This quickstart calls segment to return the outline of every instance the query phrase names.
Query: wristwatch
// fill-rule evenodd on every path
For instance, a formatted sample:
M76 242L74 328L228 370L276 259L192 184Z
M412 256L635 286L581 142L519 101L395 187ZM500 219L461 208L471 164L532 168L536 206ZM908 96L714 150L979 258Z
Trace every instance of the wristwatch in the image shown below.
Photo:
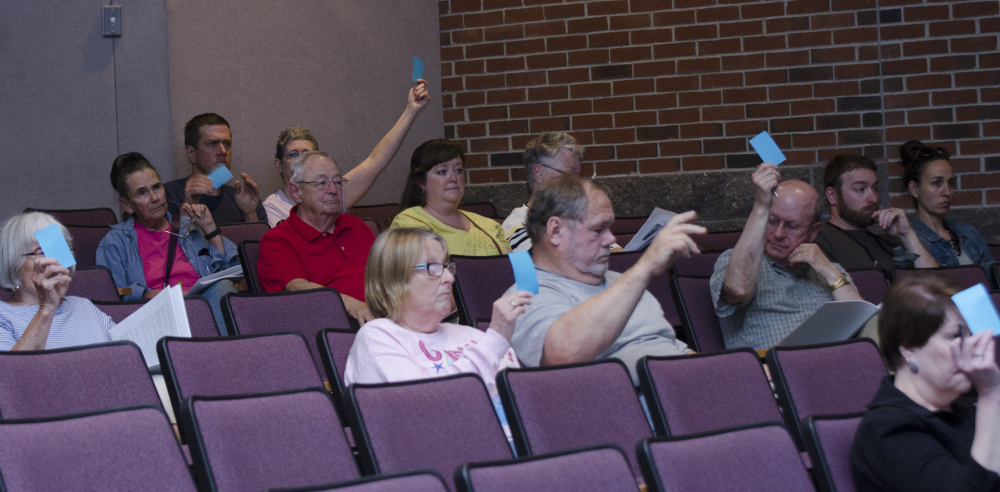
M840 278L832 284L828 286L829 292L833 292L842 287L850 283L849 278L846 273L842 273Z

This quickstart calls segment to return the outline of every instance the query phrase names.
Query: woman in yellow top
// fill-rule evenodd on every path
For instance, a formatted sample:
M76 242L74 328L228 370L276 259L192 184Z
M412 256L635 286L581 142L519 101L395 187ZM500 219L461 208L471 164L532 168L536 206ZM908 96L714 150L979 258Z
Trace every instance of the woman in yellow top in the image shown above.
M463 149L457 141L438 139L425 142L416 149L411 157L411 168L401 200L402 210L392 222L390 228L417 228L431 230L445 239L449 255L488 256L506 254L511 251L500 224L493 220L458 208L464 194L465 182Z

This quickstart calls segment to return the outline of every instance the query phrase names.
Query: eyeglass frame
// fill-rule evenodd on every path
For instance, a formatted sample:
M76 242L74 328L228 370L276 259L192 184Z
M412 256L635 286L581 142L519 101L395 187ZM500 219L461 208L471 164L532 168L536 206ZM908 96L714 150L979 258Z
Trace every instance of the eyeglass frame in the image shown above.
M330 185L334 185L338 190L343 190L349 180L341 177L336 178L331 180L311 181L293 181L294 183L301 184L310 184L316 187L320 191L324 191L329 189ZM320 184L324 182L328 184L321 186ZM339 183L335 180L339 179L341 181Z
M446 269L454 276L457 270L457 265L453 262L444 263L436 262L430 263L423 263L415 265L412 269L424 269L429 277L434 278L440 278ZM441 271L436 275L432 274L431 267L437 265L441 265Z
M772 230L776 230L780 225L784 225L784 230L789 234L793 236L798 236L806 232L811 224L805 224L794 226L789 226L787 222L778 218L773 216L769 216L766 225L766 229Z
M540 162L536 163L541 166L557 172L566 175L571 175L576 176L577 174L567 171L562 170L545 164Z

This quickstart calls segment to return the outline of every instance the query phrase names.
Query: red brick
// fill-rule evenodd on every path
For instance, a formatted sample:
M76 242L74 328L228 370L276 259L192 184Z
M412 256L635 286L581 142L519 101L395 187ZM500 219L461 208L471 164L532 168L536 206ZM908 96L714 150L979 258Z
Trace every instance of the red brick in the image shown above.
M530 88L528 95L530 100L535 101L551 100L564 99L568 97L568 87L557 85L549 85L551 86L536 87Z
M852 79L878 77L879 72L879 68L878 64L872 63L854 63L856 64L840 65L834 67L834 72L836 80Z
M659 59L666 59L690 56L696 56L696 42L684 42L682 43L666 43L658 44L653 47L654 58Z
M680 170L680 159L676 158L659 158L655 159L650 159L640 160L638 163L640 174L650 174L676 172Z
M813 116L797 116L799 117L780 118L770 119L771 131L777 133L806 132L815 130Z
M978 96L976 90L972 89L966 89L964 90L959 90L935 92L931 94L932 105L937 106L948 106L962 104L974 104L978 102Z
M561 21L548 21L546 22L542 22L528 23L524 24L525 37L548 37L566 34L565 23Z
M619 128L648 126L657 124L657 115L656 111L637 111L635 112L623 112L614 114L614 127Z
M567 21L567 33L584 33L602 31L608 30L608 21L607 17L589 17L591 18L577 19L572 19Z
M533 118L547 116L551 115L548 103L537 103L533 103L510 105L509 109L510 117L515 118Z
M788 34L788 47L794 47L826 46L832 44L832 32L828 31L808 31L810 32L792 33Z
M986 190L985 195L986 193L986 203L991 205L1000 204L1000 190Z
M443 113L445 123L462 122L466 121L465 116L465 109L446 109Z
M570 4L553 5L544 7L544 15L546 19L562 19L574 17L582 17L586 15L585 6L583 3L568 3Z
M745 108L742 106L737 106L709 106L701 108L702 118L705 121L724 121L741 120L745 118Z
M471 123L469 124L461 124L456 126L457 135L462 138L481 136L486 136L486 123Z
M838 44L865 43L869 43L878 38L878 30L874 27L860 27L856 28L842 29L833 31L833 43Z
M953 18L973 17L982 17L996 15L1000 12L998 5L997 1L966 2L953 3L952 10L952 14Z
M751 69L759 69L765 67L765 53L757 53L755 54L742 54L731 56L725 56L721 57L722 67L722 71L739 71Z
M835 100L831 99L811 99L813 100L797 101L792 101L790 115L814 114L812 115L832 113L836 110Z
M616 95L646 93L655 92L655 81L652 79L634 79L632 80L624 80L614 81L612 93Z
M553 102L551 105L551 113L553 116L558 115L589 113L593 110L591 100L587 99L572 99L572 100Z
M650 109L671 108L677 106L676 99L676 94L672 93L667 94L637 95L634 97L636 109Z
M757 85L765 85L786 83L788 80L788 74L787 70L758 70L754 71L745 72L745 77L746 85L750 86Z
M970 34L976 32L976 23L972 20L957 20L953 21L932 22L928 24L928 30L931 37L950 37Z
M856 27L856 14L848 12L838 12L836 13L810 15L811 28L815 30L843 28L852 27Z
M763 34L763 21L759 20L749 20L736 22L724 23L719 23L719 37L739 37Z
M691 122L700 122L700 112L698 108L682 108L680 109L676 109L662 110L658 112L658 119L660 124L673 124Z
M740 72L724 72L722 73L701 75L701 87L706 89L710 88L739 87L743 85L743 74Z
M716 25L695 25L693 26L674 27L674 38L678 41L692 40L711 39L718 37L718 30Z
M466 153L464 168L483 168L488 167L489 164L488 155L482 154L472 154ZM503 138L499 138L495 139L476 139L470 141L471 152L484 152L487 150L477 150L476 148L477 142L484 140L496 140L501 142L498 151L503 151L508 149L505 142L509 139Z
M703 144L704 148L708 149L713 153L723 153L728 154L739 153L743 153L747 151L748 143L748 139L741 137L718 138L704 139Z
M767 90L762 87L754 87L750 88L727 89L723 91L723 103L729 104L738 103L761 102L767 100Z
M610 49L610 63L620 63L647 60L652 59L651 53L652 53L651 47L647 46L640 46L636 47L616 48ZM669 64L673 65L672 60Z
M837 145L836 133L830 132L814 132L812 133L794 133L791 135L792 139L792 147L797 148L820 147L827 147Z
M589 115L577 115L571 117L571 127L573 130L588 129L609 128L613 126L613 119L612 115L606 114L591 114Z
M851 62L855 61L855 48L850 46L838 47L810 50L811 62L815 64L821 64L841 62Z
M519 102L525 101L525 89L502 89L500 90L492 90L487 92L487 102L490 104Z
M469 106L485 104L486 101L484 92L463 92L455 95L456 100L455 104L460 107L467 107Z
M799 50L797 51L790 51L772 52L766 54L766 65L770 68L785 66L797 66L809 64L809 52L805 50Z
M489 123L489 131L491 136L504 135L516 133L524 133L528 131L528 120L508 120L504 121L495 121Z
M545 51L545 43L543 39L529 39L525 40L506 42L506 53L508 56L513 55L522 55L534 53L541 53Z
M947 74L929 74L927 75L920 75L908 77L905 80L907 90L925 90L934 89L951 88L952 84L951 75Z
M635 109L635 102L633 97L611 97L609 98L598 98L593 100L593 111L598 112L611 112L630 111Z
M486 60L486 70L491 73L507 71L520 70L525 69L524 58L522 57L510 57L506 58L497 58Z
M991 33L1000 32L1000 18L993 17L995 18L979 19L979 33Z
M792 0L787 3L786 12L789 15L807 13L823 12L831 10L826 6L826 2L817 2L814 0ZM834 0L835 2L839 0Z
M522 25L506 25L504 26L484 28L484 37L486 41L492 41L512 39L522 38L524 34Z
M587 98L606 97L611 95L611 84L606 82L597 83L575 84L570 86L570 98Z
M550 51L564 51L586 49L587 47L587 37L584 35L569 35L571 36L552 37L546 40L547 48Z
M486 106L488 107L470 108L468 110L468 117L469 121L480 121L506 119L508 116L507 106ZM543 106L547 110L546 104L538 104L538 106Z
M568 63L568 55L565 53L544 53L546 54L535 55L526 57L527 69L545 69L557 67L565 67Z
M745 20L753 18L772 18L785 15L785 7L784 2L762 2L758 3L754 3L741 5L741 18Z
M450 92L459 91L463 90L463 77L450 77L448 78L443 78L441 81L441 85L442 91Z
M493 168L489 169L473 169L469 170L469 184L480 184L500 182L509 182L509 170L504 168Z
M777 86L768 88L768 100L786 100L810 98L814 95L813 86L809 84L799 84L795 85Z
M886 109L896 108L919 107L926 107L929 103L929 93L905 93L903 94L889 94L884 96L884 104Z
M469 76L465 77L465 85L468 90L476 90L505 87L505 77L501 74L496 75L491 75Z
M615 0L613 1L590 1L586 2L586 12L588 16L599 15L620 14L629 12L628 0Z
M504 43L486 43L466 46L465 59L481 58L499 56L503 56L505 51Z
M720 6L718 7L709 7L696 10L696 22L701 24L716 23L724 21L740 20L740 12L738 6Z
M716 169L724 169L724 156L686 156L681 158L682 160L682 167L684 171L696 171Z
M454 44L466 44L482 42L483 40L483 29L464 29L466 30L451 31L451 39Z
M543 7L529 7L527 8L511 8L503 10L503 24L515 24L536 21L543 18Z
M587 160L606 160L615 158L615 147L611 145L588 145L593 143L593 138L589 143L585 141L592 132L583 132L583 137L582 140L578 133L574 133L579 143L587 146L586 151ZM584 164L584 168L580 174L584 176L590 175L588 173L587 164ZM588 171L592 174L593 170L591 167Z
M748 118L770 118L784 116L788 116L790 107L788 102L779 102L777 103L748 104L746 108Z
M723 136L724 127L721 123L713 122L709 123L700 123L681 125L680 128L680 137L683 139L691 139L709 137Z
M563 83L570 83L582 81L587 81L589 78L589 69L585 68L566 68L568 69L549 70L549 82L554 84Z
M661 77L656 79L656 92L678 92L692 90L696 90L700 88L700 80L698 76L694 75L686 75L682 76Z
M740 40L737 38L727 38L729 39L711 40L705 40L697 42L698 54L702 56L717 54L721 54L738 53L740 50Z
M691 154L702 154L702 146L700 140L675 140L677 141L660 142L660 155L667 155L669 156Z
M786 36L751 36L743 38L743 46L744 52L767 51L785 49L786 47Z
M984 88L980 90L982 102L1000 102L1000 89L994 88Z
M701 7L705 7L713 5L717 3L715 0L674 0L673 8L684 8Z
M595 163L596 174L599 176L631 174L636 172L636 161L615 160L617 161L611 161Z
M647 157L658 157L658 148L657 143L649 143L627 144L616 146L616 152L619 159L627 159Z
M715 91L685 92L678 94L679 106L701 106L722 104L722 92L717 90Z
M953 38L950 40L952 53L965 52L980 52L995 51L997 47L997 40L996 36L981 36L983 37L959 38Z
M454 74L458 75L481 74L485 72L485 64L483 60L472 60L470 61L459 61L454 63Z
M443 31L458 29L464 27L463 16L461 15L439 15L439 28Z
M608 63L610 60L609 50L605 49L596 49L592 50L569 52L569 65L590 65Z
M909 42L903 44L903 54L908 57L914 57L923 55L940 54L948 53L948 41L943 39L937 39L935 40L925 40Z
M932 58L930 66L931 71L947 71L968 70L976 68L977 57L974 55L952 55L942 57Z
M657 76L675 74L676 72L676 63L672 60L667 60L665 61L657 61L633 64L633 70L634 76L639 77ZM616 62L614 50L612 52L612 62Z
M925 33L925 29L923 24L903 24L901 25L886 25L881 27L881 38L884 40L911 39L919 39L924 37Z
M979 63L979 68L1000 68L1000 54L992 53L990 54L982 54L978 55Z
M883 74L888 75L918 74L923 73L927 73L927 66L926 59L919 58L915 59L908 59L882 62L882 68Z
M725 124L725 131L727 135L746 135L748 136L757 134L762 131L767 130L767 122L764 120L747 120L743 121L730 122Z
M765 31L770 34L793 31L806 31L810 29L810 20L808 16L783 16L765 20Z
M670 42L673 41L673 33L672 29L666 28L660 28L658 29L650 29L630 30L631 42L633 44L650 44Z
M705 57L703 58L694 58L682 59L677 61L677 69L678 73L693 73L716 72L720 71L720 59L717 57Z
M947 18L950 18L949 5L917 5L903 8L903 18L905 22L928 21L934 21Z
M952 205L962 206L981 205L982 203L982 191L957 191L952 197Z
M503 25L503 12L495 11L497 12L484 12L468 14L464 15L464 23L466 27L485 27Z
M692 24L695 22L695 11L691 10L672 10L670 11L653 13L653 25L660 26L668 26Z
M476 12L482 10L482 0L450 0L449 5L451 13L470 12Z
M570 129L569 121L569 117L552 117L548 118L536 118L530 120L530 133L536 134L548 131L566 131ZM574 136L580 140L582 136L579 132L574 132Z
M855 95L859 93L859 89L858 82L854 81L844 81L842 82L819 83L814 86L814 92L816 97L830 97Z
M597 48L617 46L625 46L629 44L629 33L626 31L619 31L615 32L608 32L596 33L588 35L588 46L591 48Z
M906 111L906 122L910 124L922 124L936 122L950 122L955 120L954 113L952 108L928 108L926 109L918 109Z
M652 26L652 16L648 13L641 13L639 14L635 14L615 16L610 17L610 29L615 30L630 30L646 28Z
M543 85L547 83L546 78L546 74L543 72L530 71L532 72L525 72L509 73L505 75L506 85L509 87L518 87Z
M445 47L443 46L441 49L441 57L442 61L459 60L464 59L464 47L459 46Z

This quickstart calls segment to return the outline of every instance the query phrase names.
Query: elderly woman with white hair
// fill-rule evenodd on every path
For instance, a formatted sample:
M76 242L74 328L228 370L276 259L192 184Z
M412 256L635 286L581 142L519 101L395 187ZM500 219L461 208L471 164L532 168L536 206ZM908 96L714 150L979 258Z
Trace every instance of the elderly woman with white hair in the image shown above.
M65 295L69 286L73 270L62 267L56 259L45 257L33 233L58 222L53 216L39 212L16 215L6 221L0 231L0 287L13 291L12 297L0 304L0 351L52 349L111 341L110 330L115 323L87 299ZM58 224L68 244L72 245L72 239L67 229Z

